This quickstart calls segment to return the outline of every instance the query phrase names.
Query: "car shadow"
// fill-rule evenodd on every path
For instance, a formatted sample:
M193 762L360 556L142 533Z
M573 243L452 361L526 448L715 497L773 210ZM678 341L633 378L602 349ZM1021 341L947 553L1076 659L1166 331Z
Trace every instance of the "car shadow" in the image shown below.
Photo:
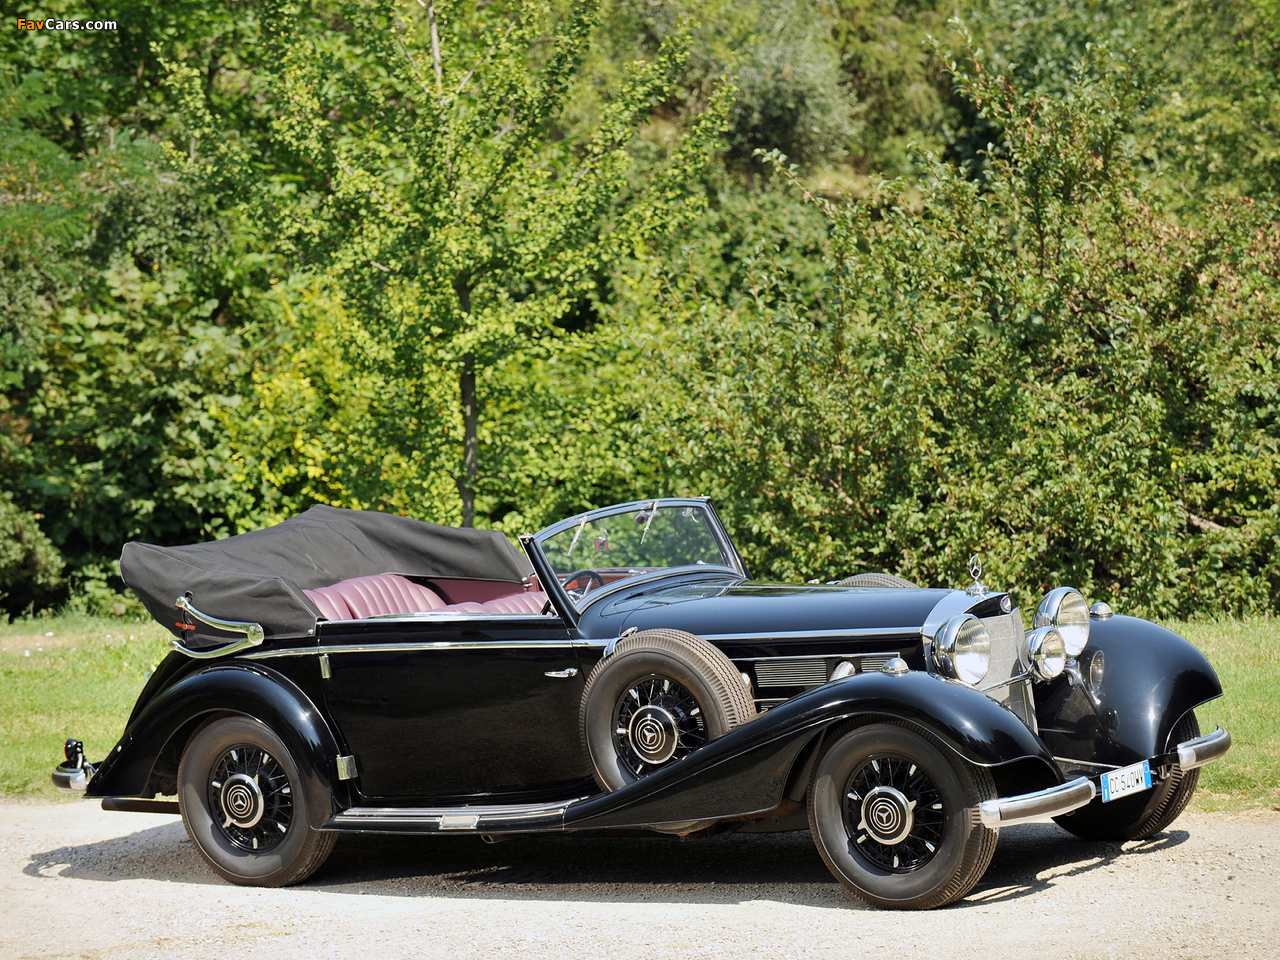
M96 842L64 846L30 855L22 873L32 877L101 881L115 881L139 879L155 879L204 885L225 883L207 867L193 847L180 820L174 819L133 833Z
M1111 867L1121 860L1167 850L1185 843L1191 835L1185 830L1168 830L1141 841L1083 841L1052 824L1028 824L1003 830L991 865L981 881L964 901L970 903L996 903L1014 900L1046 890L1066 878Z
M517 900L569 899L590 902L728 903L764 900L814 906L859 907L826 870L807 831L763 835L729 834L686 841L662 836L616 837L528 836L488 844L475 837L342 836L328 862L303 886L318 892L403 897L440 897ZM1185 830L1168 831L1141 843L1081 842L1053 824L1033 824L1005 830L990 868L973 892L954 907L1009 901L1052 888L1059 880L1108 867L1120 860L1165 850L1189 839ZM118 838L31 854L23 872L30 876L99 881L161 879L198 885L223 884L196 854L180 822L174 821Z

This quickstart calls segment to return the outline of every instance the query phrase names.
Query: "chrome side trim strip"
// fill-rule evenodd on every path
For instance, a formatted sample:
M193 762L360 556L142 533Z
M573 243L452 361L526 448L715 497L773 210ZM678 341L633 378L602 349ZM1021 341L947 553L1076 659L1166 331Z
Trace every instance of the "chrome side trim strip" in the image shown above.
M851 638L874 637L901 637L917 639L921 636L921 629L917 627L898 626L900 627L885 627L800 631L722 634L701 634L702 639L712 642L765 640L815 640L828 639L837 641ZM782 659L757 657L737 659ZM808 654L809 658L820 655Z
M558 615L553 612L546 614L485 612L481 613L471 613L451 611L423 611L403 614L399 613L379 615L371 617L337 621L321 620L322 623L363 623L367 622L386 623L422 622L431 623L463 623L472 624L494 620L503 620L532 619L543 623L550 619L559 620Z
M576 646L572 640L567 638L552 640L494 640L472 641L428 641L420 642L314 645L303 648L270 649L246 655L243 659L267 659L271 658L312 655L333 655L349 653L405 652L426 651L515 649L535 649L572 651Z
M1067 813L1091 802L1097 794L1097 789L1088 777L1079 777L1066 783L1040 791L1014 796L983 801L978 807L982 824L993 830Z
M899 655L899 650L881 650L862 653L831 653L769 657L765 656L753 657L735 657L735 661L749 662L766 661L829 659L860 659L891 658ZM913 635L918 636L918 631Z
M1194 769L1216 760L1225 754L1231 746L1231 736L1226 730L1219 726L1214 732L1195 739L1178 744L1176 750L1179 766L1184 770Z

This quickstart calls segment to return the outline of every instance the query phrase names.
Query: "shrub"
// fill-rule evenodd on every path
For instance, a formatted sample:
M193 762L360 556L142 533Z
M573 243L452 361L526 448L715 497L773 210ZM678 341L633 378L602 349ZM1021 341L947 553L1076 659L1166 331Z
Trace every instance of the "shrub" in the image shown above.
M63 560L51 542L40 529L36 517L19 509L9 493L0 492L0 605L8 614L13 615L48 601L62 584Z

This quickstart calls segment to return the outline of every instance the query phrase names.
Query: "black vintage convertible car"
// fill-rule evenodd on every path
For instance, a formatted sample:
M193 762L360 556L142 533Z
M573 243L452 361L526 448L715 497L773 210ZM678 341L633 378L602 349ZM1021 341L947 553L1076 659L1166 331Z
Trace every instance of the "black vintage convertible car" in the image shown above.
M1215 671L1190 643L1152 622L1117 615L1064 586L1046 594L1027 629L1009 594L983 586L975 563L966 589L924 589L884 574L862 574L837 583L790 585L753 581L709 501L667 498L597 509L521 538L523 556L498 533L441 527L387 514L318 507L268 530L186 547L125 546L121 571L158 621L174 632L173 650L147 682L120 740L100 763L87 763L79 740L69 740L54 783L103 800L104 809L179 810L195 847L219 875L238 884L281 885L301 881L321 865L341 832L503 834L648 830L675 835L810 828L819 852L837 878L858 897L880 907L933 908L965 896L988 867L1000 828L1048 816L1082 838L1136 839L1164 830L1188 803L1202 765L1223 755L1231 741L1223 729L1201 737L1194 709L1222 693Z

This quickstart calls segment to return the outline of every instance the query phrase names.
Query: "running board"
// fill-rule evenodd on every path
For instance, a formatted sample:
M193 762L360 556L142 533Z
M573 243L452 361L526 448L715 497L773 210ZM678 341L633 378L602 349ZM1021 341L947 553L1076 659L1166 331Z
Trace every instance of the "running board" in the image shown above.
M482 805L446 807L353 807L329 819L320 829L333 831L402 834L461 832L477 834L532 832L563 829L565 813L569 806L585 797L542 804Z

